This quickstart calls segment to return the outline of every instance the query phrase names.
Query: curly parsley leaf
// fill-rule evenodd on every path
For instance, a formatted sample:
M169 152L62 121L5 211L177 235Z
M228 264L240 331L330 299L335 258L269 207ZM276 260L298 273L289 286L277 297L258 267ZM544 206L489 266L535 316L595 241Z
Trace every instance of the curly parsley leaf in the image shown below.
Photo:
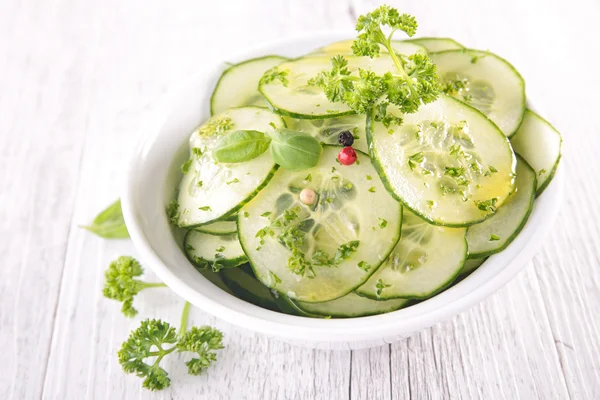
M139 292L145 289L155 287L165 287L165 283L150 283L135 279L143 274L143 269L137 260L132 257L126 256L121 256L116 260L112 261L105 273L105 282L103 290L103 295L110 299L116 300L123 303L121 311L126 316L131 318L137 314L137 310L133 306L133 299Z
M408 56L397 54L392 46L393 34L401 30L411 37L416 32L417 24L415 18L407 14L399 14L397 9L384 5L358 18L356 29L359 34L352 47L354 55L359 56L378 57L384 48L395 68L381 76L359 68L352 72L345 57L338 55L331 58L332 68L321 72L314 78L309 81L309 85L321 87L331 102L342 102L358 114L366 114L373 110L375 119L384 123L387 128L392 124L401 125L402 117L388 111L389 104L396 106L400 113L414 113L422 105L436 100L441 90L441 85L436 73L436 67L428 56L421 54L415 54ZM384 27L391 31L387 36L383 31Z
M223 348L222 340L223 336L222 332L209 326L193 327L186 333L190 304L186 302L182 314L179 333L168 323L155 319L147 319L141 322L140 327L130 333L129 337L122 345L118 353L119 362L126 373L131 373L143 379L143 387L152 390L162 390L170 385L171 381L166 370L159 366L164 357L174 352L190 352L198 355L186 363L190 375L199 375L203 372L217 359L215 351Z
M222 332L209 326L203 326L199 327L192 327L191 330L182 335L177 345L178 352L194 352L199 358L193 358L185 364L188 366L188 373L192 375L199 375L207 369L213 362L217 360L216 354L213 350L219 350L223 348L222 340L223 336Z

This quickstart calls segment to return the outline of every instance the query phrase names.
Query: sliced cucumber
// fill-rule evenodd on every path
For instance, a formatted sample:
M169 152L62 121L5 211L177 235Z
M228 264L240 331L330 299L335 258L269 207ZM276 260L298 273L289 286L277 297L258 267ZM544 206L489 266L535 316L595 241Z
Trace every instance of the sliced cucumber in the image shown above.
M309 54L314 55L322 55L331 57L339 54L344 55L353 55L352 46L355 40L343 40L345 41L334 42L317 50ZM392 42L392 46L396 53L402 54L408 56L415 53L426 54L427 50L424 46L418 43L414 43L409 41L404 41L394 40ZM381 46L381 53L388 53L383 46Z
M356 290L357 293L374 299L411 298L421 299L430 297L447 287L458 275L462 269L467 256L467 244L465 238L466 228L448 228L432 225L427 223L413 214L405 210L402 229L402 237L389 257L367 282Z
M187 234L184 240L184 250L187 258L198 268L204 269L209 267L216 272L224 268L236 267L247 262L248 260L241 247L236 234L230 235L213 235L191 230Z
M268 152L247 162L234 164L215 163L212 151L219 139L225 135L240 129L268 132L285 125L280 117L266 109L255 107L243 107L230 110L212 117L204 124L192 133L190 140L190 160L182 168L186 172L181 181L178 197L179 211L178 226L183 227L191 227L208 224L226 218L237 211L257 193L269 180L277 168Z
M230 269L223 269L220 273L227 287L239 298L252 304L275 311L279 311L279 308L275 302L271 293L271 290L258 281L255 277L247 273L241 268L234 268Z
M343 296L364 282L376 269L394 247L399 238L401 223L401 207L386 191L366 155L359 152L358 162L349 166L341 166L336 162L339 148L332 146L324 146L324 150L318 165L314 168L300 172L292 172L280 169L266 187L238 214L238 229L243 249L248 256L257 278L266 285L293 299L310 302L327 301ZM299 192L305 188L315 190L317 198L313 205L307 206L299 201Z
M285 62L275 67L280 73L284 74L285 79L263 80L259 85L259 90L265 97L271 109L279 114L296 118L309 119L319 119L336 117L355 113L348 106L340 102L333 103L328 100L324 92L320 87L308 84L309 80L317 76L321 71L331 69L330 56L311 56ZM384 55L373 59L366 57L348 57L348 68L353 74L357 74L358 68L382 74L394 68L390 58Z
M265 71L282 62L287 60L286 58L272 55L248 60L231 66L225 70L219 79L213 92L211 99L211 115L223 112L228 109L245 106L265 106L267 105L263 97L258 91L258 84L259 80Z
M470 258L476 258L485 257L501 251L507 247L523 228L532 210L535 196L536 184L536 173L521 157L517 156L517 168L516 189L503 206L499 208L495 214L481 223L469 227L467 234L467 240Z
M321 318L324 316L313 314L302 309L293 301L287 297L274 290L270 290L272 295L275 303L278 307L280 312L291 315L293 315L314 318Z
M233 221L224 220L222 221L218 221L207 225L203 225L194 229L194 230L214 235L229 235L237 233L237 225L235 220Z
M515 68L505 60L492 53L478 50L462 49L464 50L450 50L431 54L430 57L437 67L437 72L448 93L476 108L489 117L502 131L505 135L510 137L514 134L521 123L526 108L525 85L524 80Z
M348 318L386 313L397 310L405 306L410 300L404 299L382 300L375 300L361 296L352 292L351 293L331 301L317 303L295 302L298 307L306 312L318 315L325 316Z
M481 221L491 215L493 209L501 206L513 190L516 159L508 140L486 117L475 109L446 95L441 95L438 100L420 107L416 113L406 115L402 126L391 130L379 122L367 119L367 137L370 146L372 162L389 191L415 213L434 224L449 226L467 226Z
M539 196L547 186L553 178L559 163L561 156L562 138L559 132L548 122L537 114L530 110L527 110L522 123L517 132L511 139L512 145L516 152L520 154L535 171L537 175L537 185L536 194Z
M467 259L460 273L461 277L465 276L469 274L481 266L487 259L488 258L485 257L481 258L473 258Z
M364 115L350 115L341 117L316 120L312 119L296 119L284 116L284 120L289 128L294 130L308 133L315 137L321 142L327 144L338 145L338 134L343 131L348 131L352 132L354 139L353 147L357 150L368 153L368 147L365 130L365 125L366 119Z
M427 51L432 53L437 52L449 50L463 49L465 47L453 39L448 38L424 37L425 38L407 39L404 41L407 43L417 44L424 47Z

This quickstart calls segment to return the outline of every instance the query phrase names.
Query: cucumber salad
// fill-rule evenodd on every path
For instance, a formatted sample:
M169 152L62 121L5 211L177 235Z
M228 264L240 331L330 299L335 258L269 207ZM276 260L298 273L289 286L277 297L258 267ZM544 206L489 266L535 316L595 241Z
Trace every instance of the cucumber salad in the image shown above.
M412 38L418 26L414 18L386 5L358 18L356 39L330 43L294 60L272 54L229 66L218 80L211 99L211 115L189 137L189 159L181 166L183 177L167 213L173 225L186 231L182 247L188 259L207 279L237 297L269 310L307 317L344 318L386 313L407 307L439 293L480 266L488 256L504 250L523 228L536 201L552 179L561 156L561 136L548 122L527 107L524 79L510 63L492 52L470 49L449 38Z

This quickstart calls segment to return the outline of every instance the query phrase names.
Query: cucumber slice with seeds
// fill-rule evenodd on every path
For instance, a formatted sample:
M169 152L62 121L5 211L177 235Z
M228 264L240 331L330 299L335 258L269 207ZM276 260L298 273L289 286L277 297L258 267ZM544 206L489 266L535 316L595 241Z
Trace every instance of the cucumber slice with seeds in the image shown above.
M229 235L213 235L191 230L186 235L184 241L184 249L186 256L197 268L204 269L209 267L216 272L224 268L231 268L236 267L247 262L248 260L241 247L238 239L237 234Z
M309 54L312 55L327 56L331 57L339 54L349 56L353 56L352 46L355 40L345 40L343 41L335 42L321 48ZM403 41L395 40L391 43L396 53L402 54L408 56L415 53L426 54L427 50L424 46L418 43L414 43L409 41ZM381 45L381 53L387 53L387 50Z
M214 235L229 235L237 233L237 225L235 219L234 221L222 220L224 221L219 221L207 225L203 225L194 229L199 232L202 232Z
M385 190L381 182L375 177L376 173L366 155L359 152L359 162L349 166L340 166L336 161L339 147L325 146L318 165L314 168L300 172L291 172L280 169L266 187L238 214L238 229L242 246L250 261L256 276L264 284L293 299L310 302L328 301L345 295L364 282L376 269L394 247L399 238L401 223L401 207ZM317 195L317 201L308 207L299 201L299 193L303 188L313 189Z
M408 298L422 299L427 298L439 292L448 286L458 275L462 269L467 257L467 244L465 238L466 228L448 228L436 226L427 223L413 214L405 210L403 220L402 237L391 254L376 272L371 276L367 282L356 290L358 294L375 299Z
M512 145L516 152L520 154L535 171L537 176L537 184L536 195L539 196L547 186L553 178L559 163L561 156L562 138L559 132L548 122L537 114L530 110L527 110L522 123L517 132L511 139Z
M365 126L366 117L363 115L349 115L341 117L317 120L309 119L296 119L288 117L283 117L286 124L290 129L307 133L313 136L323 143L334 145L338 145L338 137L340 132L345 131L350 131L354 137L354 142L353 147L358 150L368 154L368 145L366 137Z
M330 102L320 87L308 84L309 80L317 76L321 71L331 69L330 56L311 56L285 62L275 67L280 73L284 74L284 79L276 79L268 81L263 80L259 85L259 91L265 96L270 108L279 114L295 118L310 119L320 119L337 117L354 113L348 106L340 102ZM393 68L391 59L383 55L373 59L366 57L347 57L348 63L348 68L353 74L357 74L358 68L372 71L381 74Z
M457 227L471 225L482 221L503 204L513 190L516 159L508 140L496 126L477 110L446 95L441 95L438 100L420 107L416 113L406 115L402 126L390 130L379 122L367 119L367 137L370 146L372 162L389 191L415 213L434 224Z
M331 301L317 303L295 302L298 307L306 312L318 315L336 317L347 318L381 314L397 310L407 305L411 301L406 299L380 300L375 300L361 296L352 292L342 297Z
M226 111L227 109L245 106L266 106L267 104L262 96L258 91L258 83L264 72L269 69L287 60L287 58L272 55L248 60L231 66L225 70L219 79L213 92L211 99L211 115L217 114Z
M515 133L523 118L526 106L525 87L524 80L515 68L505 60L492 53L478 50L464 49L462 50L451 50L430 54L430 57L437 67L437 73L445 87L446 92L458 99L465 102L481 111L497 125L506 136L510 137Z
M464 46L452 39L448 38L426 37L423 38L407 39L403 42L417 44L424 47L429 53L451 50L464 49Z
M532 210L535 196L536 184L536 174L522 158L518 156L516 186L515 192L509 198L503 206L499 208L495 214L481 223L468 227L467 238L470 258L485 257L501 251L507 247L523 228Z
M232 109L212 117L204 124L192 133L190 140L190 161L185 165L187 170L181 181L178 196L179 212L178 223L180 227L192 227L209 224L227 218L238 210L266 185L277 168L268 152L247 162L232 164L216 163L211 152L220 138L236 130L242 129L269 132L284 125L282 118L264 108L250 107Z

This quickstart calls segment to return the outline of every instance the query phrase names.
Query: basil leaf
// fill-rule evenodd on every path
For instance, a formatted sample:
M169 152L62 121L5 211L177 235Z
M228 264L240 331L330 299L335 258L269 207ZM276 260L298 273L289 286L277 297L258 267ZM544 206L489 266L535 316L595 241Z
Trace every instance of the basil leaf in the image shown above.
M213 156L217 162L226 163L238 163L248 161L257 157L264 153L268 148L271 140L268 136L261 132L253 130L237 130L221 138L217 143L213 151Z
M292 171L298 171L314 167L318 162L322 152L322 148L319 142L314 137L291 130L285 129L280 129L272 132L272 140L270 148L273 161L285 169Z
M109 206L95 217L91 225L87 226L80 226L83 228L101 237L108 239L118 239L129 238L129 234L126 227L122 213L121 202L119 198L118 200Z

